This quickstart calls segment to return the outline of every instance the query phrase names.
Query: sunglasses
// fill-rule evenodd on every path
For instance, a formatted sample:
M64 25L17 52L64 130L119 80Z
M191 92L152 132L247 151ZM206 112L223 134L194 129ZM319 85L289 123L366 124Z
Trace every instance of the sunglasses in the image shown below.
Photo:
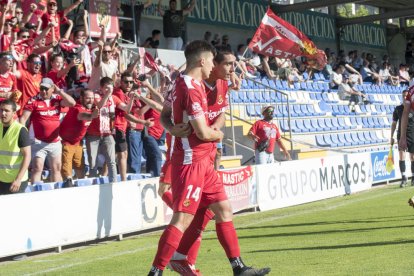
M26 36L21 36L22 39L26 39L31 37L28 35Z
M124 80L123 82L127 84L132 84L135 82L131 80L132 81Z
M55 3L49 3L48 6L57 6L57 4Z
M33 61L32 63L35 65L40 65L43 63L40 61Z
M40 86L40 90L42 91L46 91L50 89L48 87Z

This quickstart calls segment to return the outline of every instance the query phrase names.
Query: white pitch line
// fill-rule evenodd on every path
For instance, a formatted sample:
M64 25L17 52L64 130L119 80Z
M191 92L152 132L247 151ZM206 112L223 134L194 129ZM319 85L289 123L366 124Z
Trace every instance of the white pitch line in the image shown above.
M246 227L256 225L267 222L270 222L278 220L311 213L319 211L330 210L360 202L377 198L400 192L406 189L399 189L394 191L388 191L387 193L371 196L371 197L345 201L334 205L325 206L303 211L299 211L291 214L272 217L254 221L250 223L246 223L238 225L240 227ZM154 246L150 246L133 250L122 251L115 254L109 255L102 257L91 259L87 261L73 263L71 264L67 264L52 268L40 271L23 275L28 276L40 275L45 273L57 271L77 266L80 266L98 261L106 260L125 255L132 254L143 251L158 247L155 244ZM212 235L214 231L208 232L203 236Z

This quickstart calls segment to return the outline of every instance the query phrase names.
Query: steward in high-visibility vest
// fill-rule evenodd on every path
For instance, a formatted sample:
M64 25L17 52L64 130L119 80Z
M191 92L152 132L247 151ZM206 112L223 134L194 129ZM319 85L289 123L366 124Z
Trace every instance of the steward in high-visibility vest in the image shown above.
M18 192L27 186L28 174L28 167L30 162L31 154L30 140L26 127L22 125L13 119L16 114L16 104L10 100L6 100L0 103L0 185L0 195ZM21 185L23 181L25 185Z

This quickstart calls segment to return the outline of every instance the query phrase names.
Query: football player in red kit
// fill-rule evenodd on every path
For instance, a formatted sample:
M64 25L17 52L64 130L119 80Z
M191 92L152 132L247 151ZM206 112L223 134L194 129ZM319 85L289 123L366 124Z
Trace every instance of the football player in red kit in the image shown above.
M218 238L226 253L232 266L234 275L266 275L271 269L256 269L246 266L241 259L237 235L232 220L232 210L223 186L214 169L213 161L216 152L215 143L223 137L223 133L213 125L209 126L208 113L208 102L203 81L209 77L213 67L214 50L210 44L204 41L194 41L187 46L185 52L187 67L185 73L177 79L172 97L173 124L187 123L191 124L191 134L186 138L176 137L171 157L172 163L171 176L173 217L160 239L158 250L149 275L162 275L163 271L178 247L186 229L193 229L198 221L193 219L198 213L205 214L208 207L214 212L216 220L216 230ZM197 275L195 270L192 275Z

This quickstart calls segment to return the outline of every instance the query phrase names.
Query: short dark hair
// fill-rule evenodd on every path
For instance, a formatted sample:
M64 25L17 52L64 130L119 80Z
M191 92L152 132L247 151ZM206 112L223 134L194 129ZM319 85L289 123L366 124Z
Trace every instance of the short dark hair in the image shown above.
M36 58L42 58L37 54L30 54L27 59L27 62L31 62Z
M15 102L14 101L10 99L7 99L3 101L0 104L0 105L4 106L2 105L9 105L11 106L13 111L15 112L17 110L17 106Z
M220 63L224 60L226 55L233 55L233 53L231 51L227 50L219 50L216 54L214 58L214 60L216 63Z
M187 61L187 64L192 63L193 63L199 58L202 53L207 52L211 52L214 56L216 52L214 47L208 42L203 40L196 40L191 42L186 46L184 53L185 57Z
M162 33L161 32L161 31L157 29L154 29L152 32L152 36L154 36Z
M20 29L18 33L18 35L19 37L22 33L29 32L29 29L23 27L23 28Z
M54 54L50 57L50 61L51 63L54 62L55 59L59 57L64 58L61 54Z
M113 82L112 78L108 77L103 77L102 79L101 77L100 83L100 87L102 87L109 84L113 84Z
M80 92L80 96L83 97L85 96L86 92L93 92L93 90L86 88L82 89Z
M121 80L125 78L126 77L132 77L133 79L133 74L131 72L127 71L126 71L122 73L121 76Z

